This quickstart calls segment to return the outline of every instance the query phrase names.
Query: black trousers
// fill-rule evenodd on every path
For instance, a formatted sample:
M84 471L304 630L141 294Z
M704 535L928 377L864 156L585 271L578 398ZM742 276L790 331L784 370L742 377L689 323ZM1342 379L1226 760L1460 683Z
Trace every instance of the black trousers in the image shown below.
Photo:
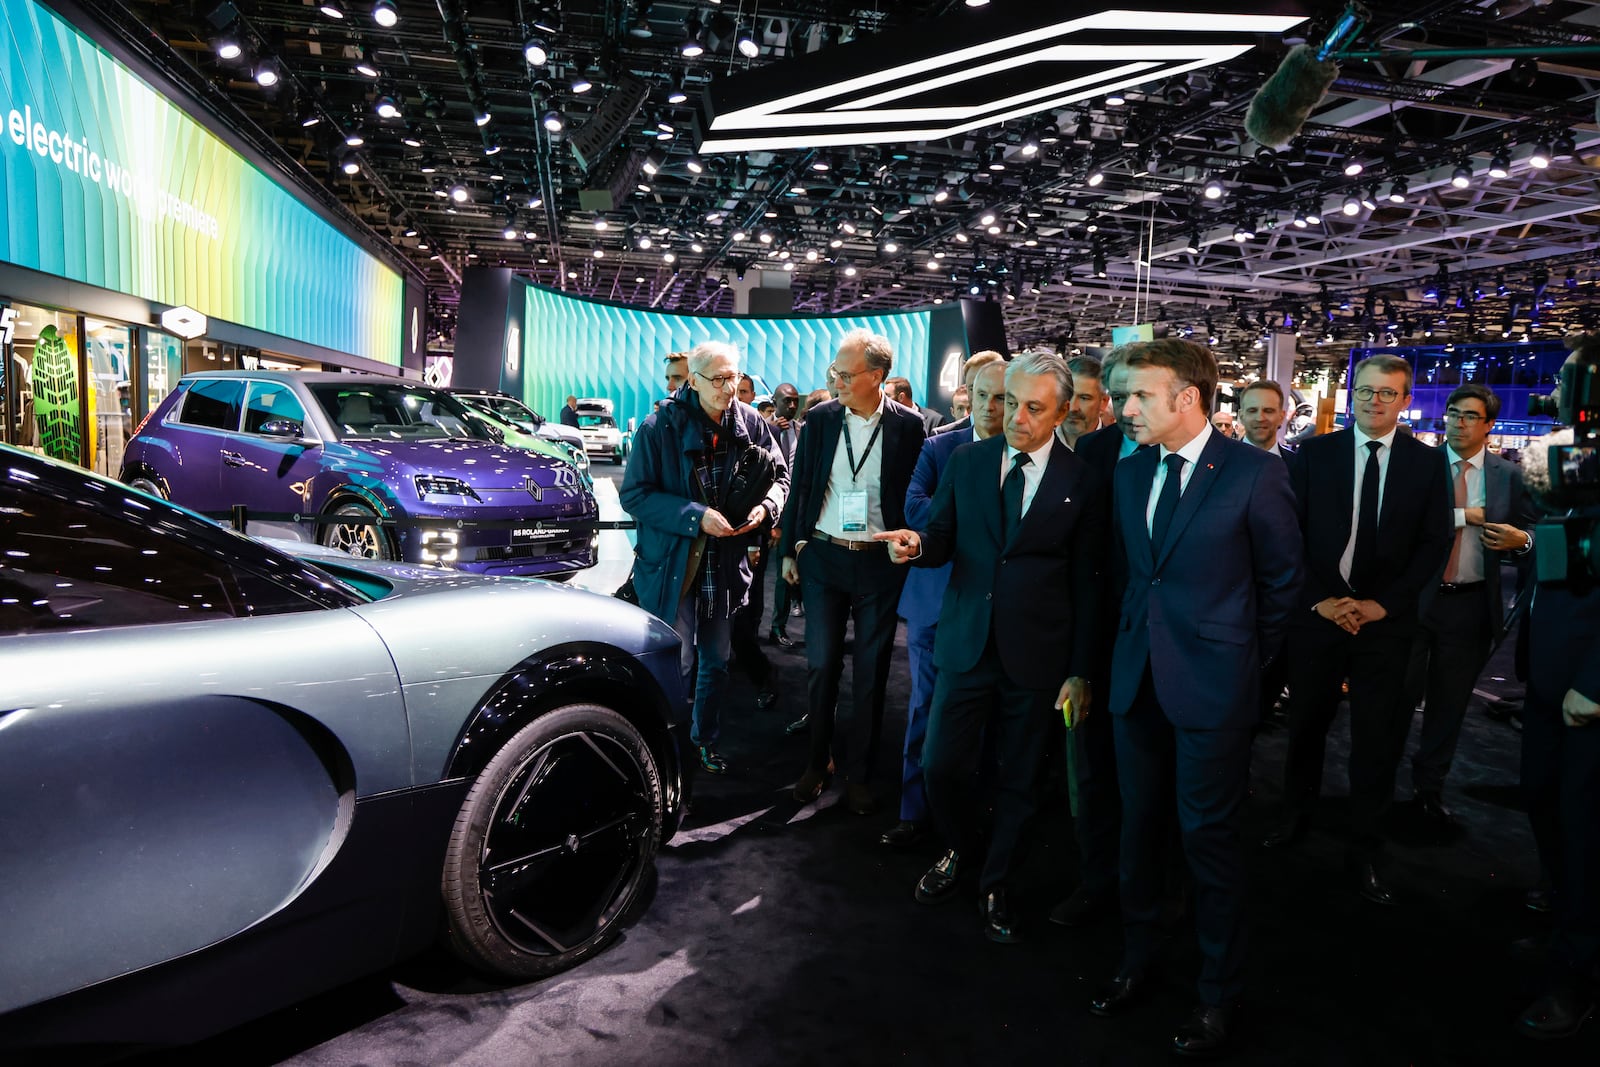
M1093 897L1107 897L1117 889L1119 865L1119 840L1121 832L1121 807L1112 716L1101 707L1092 707L1090 715L1074 728L1068 746L1076 758L1078 809L1074 826L1080 850L1081 889ZM1092 692L1096 701L1104 703L1109 692L1109 682L1101 678L1094 683Z
M1247 879L1238 816L1247 792L1252 737L1250 728L1204 731L1173 726L1156 698L1148 667L1137 695L1126 713L1112 717L1122 805L1120 893L1125 945L1122 969L1126 974L1147 971L1162 940L1160 918L1167 885L1166 871L1174 803L1184 855L1194 886L1194 922L1202 960L1197 993L1203 1003L1218 1005L1235 1003L1243 993L1247 927Z
M1542 867L1550 874L1554 891L1551 949L1552 980L1563 983L1583 982L1600 962L1600 725L1567 726L1562 719L1559 696L1540 693L1536 684L1530 684L1522 716L1522 787Z
M771 629L786 632L792 604L799 602L799 592L782 579L781 571L774 580L773 608Z
M1413 640L1404 689L1404 708L1413 710L1419 700L1426 699L1420 741L1412 759L1413 785L1416 792L1440 792L1450 770L1473 688L1489 657L1493 637L1489 616L1483 605L1484 591L1478 586L1456 593L1440 593L1420 620ZM1404 731L1408 732L1411 715L1403 713Z
M906 570L891 563L886 550L850 551L828 542L810 540L796 557L806 615L807 693L811 743L809 768L821 773L831 758L850 782L866 785L875 773L884 708L885 693L898 618L896 609ZM846 626L853 619L852 698L848 710L839 706Z
M977 773L987 739L995 757L993 817L988 846L980 876L980 892L1005 884L1014 868L1020 843L1037 807L1039 773L1056 710L1053 704L1058 691L1030 689L1013 684L1002 666L992 638L974 669L960 674L941 670L938 675L922 753L923 775L932 819L946 847L970 855L979 833L980 802Z
M1395 627L1387 619L1364 627L1352 636L1332 623L1317 618L1312 625L1297 626L1290 631L1288 646L1291 700L1283 792L1285 809L1291 815L1308 815L1320 794L1327 735L1341 699L1341 682L1348 678L1351 725L1351 745L1348 769L1352 834L1356 845L1363 851L1381 847L1383 820L1392 804L1396 772L1412 710L1404 702L1403 683L1410 656L1412 629Z

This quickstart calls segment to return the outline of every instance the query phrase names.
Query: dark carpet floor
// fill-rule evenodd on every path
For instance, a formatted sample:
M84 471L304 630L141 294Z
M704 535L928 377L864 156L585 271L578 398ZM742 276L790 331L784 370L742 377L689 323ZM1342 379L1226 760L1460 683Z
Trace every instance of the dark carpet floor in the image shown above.
M737 682L724 733L731 774L698 779L692 818L659 860L656 892L643 916L599 958L552 981L512 988L492 986L436 953L181 1052L140 1059L148 1063L355 1065L652 1064L1165 1064L1170 1034L1190 1004L1198 959L1190 928L1177 926L1154 994L1124 1017L1101 1021L1085 1011L1091 991L1118 963L1120 932L1114 919L1079 931L1054 927L1044 915L1075 883L1076 851L1060 800L1043 816L1015 892L1028 941L1015 947L990 944L981 937L974 892L933 908L913 903L911 888L935 851L889 854L876 839L896 819L893 804L864 819L846 811L835 787L816 808L801 808L787 794L804 761L805 739L782 732L803 704L804 652L771 649L786 688L778 709L755 712L748 682ZM1600 1064L1600 1020L1572 1041L1538 1046L1511 1033L1511 1018L1536 991L1537 966L1513 957L1510 942L1541 932L1541 920L1519 904L1536 873L1530 836L1515 791L1518 734L1475 699L1446 800L1464 825L1453 841L1428 840L1405 803L1396 809L1395 880L1407 896L1403 907L1385 910L1358 900L1343 874L1342 796L1326 798L1310 839L1286 856L1250 851L1255 903L1250 993L1230 1062L1261 1065ZM1246 836L1255 843L1271 820L1285 739L1282 728L1269 723L1257 739ZM897 765L907 679L902 641L892 677L886 749ZM1329 748L1328 791L1342 794L1347 737L1342 717ZM1502 654L1479 685L1485 696L1509 692L1509 654ZM1410 795L1406 770L1398 794Z

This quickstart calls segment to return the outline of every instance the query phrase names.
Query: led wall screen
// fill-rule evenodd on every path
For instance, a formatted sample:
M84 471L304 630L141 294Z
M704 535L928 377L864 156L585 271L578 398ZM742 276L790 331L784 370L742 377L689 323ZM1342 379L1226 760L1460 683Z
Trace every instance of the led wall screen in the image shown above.
M30 0L0 1L0 260L160 303L191 306L214 318L394 365L401 363L404 297L402 279L60 17Z
M631 417L642 422L665 392L663 356L709 340L731 342L744 354L740 367L772 388L788 380L803 394L825 385L825 370L836 354L839 340L851 329L862 327L889 338L896 354L893 373L910 379L918 402L926 402L920 385L928 380L932 312L918 311L862 316L821 317L737 318L687 316L592 302L528 285L520 328L522 334L520 370L525 400L539 412L554 418L567 395L612 399L619 425ZM960 316L953 307L945 313Z

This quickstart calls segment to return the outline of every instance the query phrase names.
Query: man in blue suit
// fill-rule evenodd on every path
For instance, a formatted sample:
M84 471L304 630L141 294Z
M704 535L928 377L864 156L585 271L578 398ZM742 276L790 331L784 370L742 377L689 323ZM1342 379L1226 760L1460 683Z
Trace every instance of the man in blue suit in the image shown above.
M882 845L902 849L918 842L925 836L928 814L922 764L922 752L937 674L934 662L935 634L944 593L950 579L950 563L937 568L915 568L907 575L899 605L899 616L906 621L911 687L903 753L904 763L899 822L880 837ZM957 447L1002 433L1005 410L1005 363L997 360L981 366L968 391L973 399L970 431L928 436L923 446L906 495L905 516L910 528L925 528L931 514L932 501L947 462Z
M1171 1041L1174 1053L1195 1056L1213 1055L1225 1044L1243 987L1245 868L1237 817L1247 791L1252 727L1258 717L1259 671L1278 653L1302 578L1301 546L1287 471L1280 460L1214 432L1207 418L1218 378L1212 352L1194 342L1167 339L1127 345L1118 351L1127 368L1127 413L1141 445L1159 445L1136 452L1115 468L1113 566L1121 564L1122 610L1113 656L1109 700L1123 804L1120 893L1125 933L1124 955L1118 973L1090 1002L1094 1014L1113 1015L1140 995L1159 945L1166 818L1175 791L1183 849L1195 884L1194 915L1202 959L1197 1004Z

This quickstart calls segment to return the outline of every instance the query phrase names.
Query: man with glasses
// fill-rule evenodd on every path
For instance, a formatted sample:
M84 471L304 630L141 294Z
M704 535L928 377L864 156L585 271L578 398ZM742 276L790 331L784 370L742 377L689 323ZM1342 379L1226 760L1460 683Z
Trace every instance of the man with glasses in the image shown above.
M1384 906L1398 903L1382 872L1382 824L1393 797L1395 775L1411 710L1402 691L1422 592L1436 578L1452 544L1450 481L1444 454L1399 431L1399 417L1411 401L1412 369L1403 358L1378 354L1356 365L1353 392L1354 427L1304 441L1289 468L1305 550L1307 574L1300 606L1292 616L1288 642L1290 688L1293 693L1283 787L1284 820L1262 843L1270 849L1287 845L1302 837L1320 790L1327 733L1338 709L1342 682L1348 679L1351 741L1348 765L1352 840L1351 860L1361 897Z
M645 420L637 435L620 490L621 505L638 524L634 581L640 605L673 626L682 640L680 665L686 692L692 692L691 738L701 767L709 773L724 774L729 767L719 751L721 703L728 676L732 618L747 599L753 577L747 551L764 521L782 510L788 486L788 471L767 424L752 408L735 400L738 352L729 344L707 341L685 357L691 386L673 395ZM738 457L748 447L769 451L779 474L764 501L745 514L725 516L717 506L725 498Z
M807 764L792 793L802 804L815 800L826 783L831 751L847 782L847 804L857 814L870 814L877 805L870 786L875 767L903 570L891 564L886 547L872 535L906 526L903 506L925 433L921 417L884 396L881 388L892 367L893 351L888 340L863 329L846 334L831 368L830 384L840 398L809 409L797 444L792 493L783 516L779 554L784 580L800 586L807 621L808 709L811 745ZM855 622L850 712L835 724L847 621Z
M1405 707L1414 709L1419 699L1426 698L1420 742L1412 760L1413 792L1422 816L1437 829L1446 829L1453 820L1441 797L1474 685L1488 658L1506 610L1501 585L1501 562L1525 557L1533 544L1529 528L1537 521L1518 466L1490 453L1485 446L1501 407L1500 397L1482 385L1468 384L1456 388L1447 399L1443 452L1449 465L1454 501L1454 539L1443 569L1423 591L1405 688Z

